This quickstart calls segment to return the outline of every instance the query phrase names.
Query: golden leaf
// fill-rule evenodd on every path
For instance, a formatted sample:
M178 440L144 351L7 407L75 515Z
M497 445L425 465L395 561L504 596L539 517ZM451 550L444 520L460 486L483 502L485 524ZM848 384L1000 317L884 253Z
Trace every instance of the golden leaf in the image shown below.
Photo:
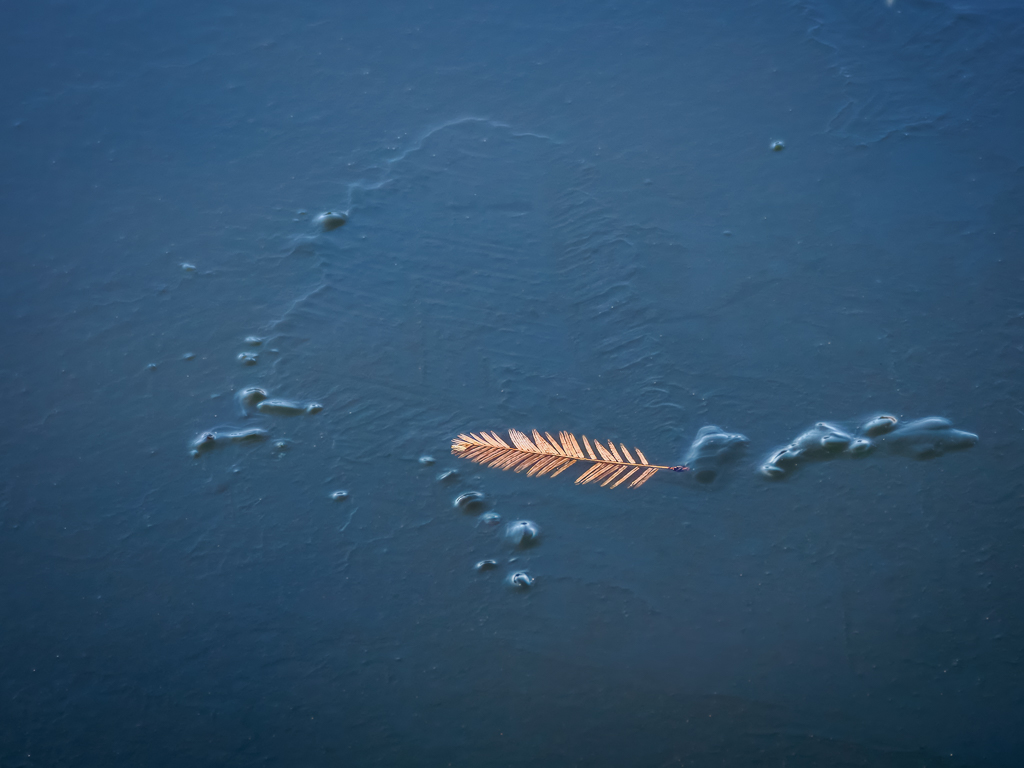
M595 439L592 447L586 436L582 437L583 450L573 434L563 431L558 432L557 438L546 432L542 434L536 429L532 430L532 437L521 431L509 429L509 444L494 432L460 434L452 443L452 453L477 463L505 470L511 469L518 473L526 471L528 477L548 475L556 476L577 462L585 462L591 464L574 482L581 485L600 482L602 486L615 488L629 481L628 488L638 488L660 470L684 471L688 467L673 467L650 464L640 449L633 447L638 460L634 460L626 446L620 442L621 454L612 441L607 441L607 449Z

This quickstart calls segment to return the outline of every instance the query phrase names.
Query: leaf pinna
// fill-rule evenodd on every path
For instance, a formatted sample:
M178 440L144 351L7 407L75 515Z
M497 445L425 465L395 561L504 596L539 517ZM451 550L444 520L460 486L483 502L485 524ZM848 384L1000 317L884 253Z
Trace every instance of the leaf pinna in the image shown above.
M533 430L533 439L518 430L509 429L510 446L494 432L461 434L452 442L452 453L472 461L505 470L526 471L528 476L558 475L578 461L592 465L575 480L576 484L597 483L614 488L630 480L629 488L639 487L660 470L685 471L687 467L679 466L673 467L650 464L639 448L634 448L637 461L621 442L618 450L610 440L606 447L596 440L591 443L584 434L582 441L586 454L575 436L567 432L560 432L557 439L550 434Z

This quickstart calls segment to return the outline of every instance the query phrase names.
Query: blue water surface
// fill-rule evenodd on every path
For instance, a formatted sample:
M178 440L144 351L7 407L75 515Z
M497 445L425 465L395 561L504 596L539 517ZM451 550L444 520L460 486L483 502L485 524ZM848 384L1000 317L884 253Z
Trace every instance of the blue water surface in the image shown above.
M0 766L1018 766L1024 758L1024 376L1024 35L1024 8L995 0L372 3L102 0L87 4L41 0L0 10L0 247L0 378L5 409L0 452ZM638 445L655 464L681 464L698 430L711 424L748 438L709 483L666 472L634 491L500 472L450 455L452 437L485 429L562 430ZM857 460L813 461L775 482L758 473L766 458L819 421L850 430L882 412L906 422L937 416L978 437L977 445L930 458L882 448Z

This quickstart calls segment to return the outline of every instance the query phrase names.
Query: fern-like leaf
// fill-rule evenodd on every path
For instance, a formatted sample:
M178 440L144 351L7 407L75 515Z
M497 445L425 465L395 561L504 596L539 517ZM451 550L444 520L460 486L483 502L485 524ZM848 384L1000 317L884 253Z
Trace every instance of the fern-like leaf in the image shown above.
M461 434L452 442L452 453L475 462L504 470L526 471L528 476L558 475L577 462L591 464L576 480L576 484L597 483L614 488L630 480L628 488L638 488L660 470L685 471L687 467L673 467L650 464L639 448L633 448L638 460L634 459L624 444L620 443L618 450L610 440L605 448L599 441L593 440L593 448L585 435L581 438L586 454L573 434L562 431L557 438L534 429L531 437L515 429L509 429L509 444L494 432Z

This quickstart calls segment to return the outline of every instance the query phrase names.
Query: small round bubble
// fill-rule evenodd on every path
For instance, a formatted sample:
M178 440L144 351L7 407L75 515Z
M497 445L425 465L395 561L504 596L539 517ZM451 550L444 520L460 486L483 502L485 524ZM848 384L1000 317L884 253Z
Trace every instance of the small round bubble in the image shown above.
M332 231L342 226L347 223L347 216L342 213L328 211L316 217L316 222L324 232Z
M540 529L534 522L527 520L521 520L510 523L506 528L505 539L513 546L519 548L524 548L532 546L538 542L540 535Z
M240 390L237 396L237 399L243 410L249 410L256 407L260 403L264 401L268 398L267 392L261 388L251 387Z
M850 444L850 438L846 435L835 433L823 435L820 441L822 448L828 451L834 451L843 449Z
M892 431L896 426L898 422L896 417L889 415L880 415L871 419L862 426L861 432L870 437L885 434Z
M485 504L485 497L483 493L475 491L469 491L456 497L453 503L453 506L467 513L477 513L483 511Z
M217 443L217 435L212 432L207 432L202 434L192 442L193 455L198 455L215 447Z
M875 444L870 440L863 438L858 438L852 441L848 449L851 455L856 456L864 456L874 450Z
M802 456L804 451L794 446L791 446L778 452L774 455L769 463L775 465L792 464L799 460Z
M532 586L534 579L526 571L518 571L510 574L507 581L510 586L515 589L524 590Z

